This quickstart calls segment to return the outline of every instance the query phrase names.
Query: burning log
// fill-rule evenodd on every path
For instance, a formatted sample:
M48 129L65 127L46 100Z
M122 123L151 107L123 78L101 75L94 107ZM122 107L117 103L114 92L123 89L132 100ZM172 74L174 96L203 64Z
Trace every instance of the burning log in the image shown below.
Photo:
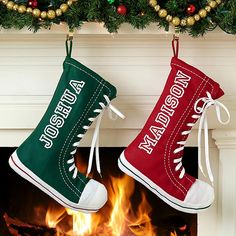
M4 212L0 210L0 235L8 236L12 236L11 235L9 231L3 216L4 214Z
M38 236L55 236L56 234L56 230L52 228L48 228L47 226L41 226L28 223L26 223L18 219L14 218L12 218L5 213L4 216L4 218L9 230L13 236L33 236L31 235Z

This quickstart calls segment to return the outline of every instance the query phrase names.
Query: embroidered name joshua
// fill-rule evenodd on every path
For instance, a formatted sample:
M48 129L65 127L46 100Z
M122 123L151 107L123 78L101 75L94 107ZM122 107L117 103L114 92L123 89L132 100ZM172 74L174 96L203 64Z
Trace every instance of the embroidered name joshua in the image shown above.
M161 106L160 111L157 115L155 119L156 124L151 126L149 129L152 135L151 134L152 137L146 134L143 139L143 142L140 143L138 147L143 150L149 154L151 154L153 150L154 146L155 147L165 131L169 123L172 116L174 115L175 111L179 104L179 99L184 95L185 89L188 85L190 80L191 80L191 77L187 75L180 70L178 70L174 80L174 84L170 87L169 95L166 96L164 104Z
M82 88L84 87L85 83L86 82L82 81L71 80L69 83L71 87L73 90L73 92L66 88L58 103L54 111L54 114L50 117L49 124L44 129L44 133L40 136L39 140L44 143L44 147L48 149L52 147L53 145L53 139L57 138L59 131L60 128L63 127L65 121L68 117L72 109L72 105L76 102L77 98L77 95L80 94Z

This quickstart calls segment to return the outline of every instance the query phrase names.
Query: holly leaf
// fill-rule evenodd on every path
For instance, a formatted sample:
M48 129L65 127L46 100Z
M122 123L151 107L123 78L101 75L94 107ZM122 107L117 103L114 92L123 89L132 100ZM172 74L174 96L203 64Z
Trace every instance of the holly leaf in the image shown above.
M115 0L108 0L109 4L111 4L115 2Z

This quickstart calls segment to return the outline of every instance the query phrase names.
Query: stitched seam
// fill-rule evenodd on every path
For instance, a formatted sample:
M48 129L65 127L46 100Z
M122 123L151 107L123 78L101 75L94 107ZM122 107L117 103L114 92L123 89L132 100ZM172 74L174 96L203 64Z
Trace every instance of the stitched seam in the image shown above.
M65 155L63 155L62 160L63 173L62 171L60 167L61 157L63 151L66 143L71 134L78 124L82 118L84 116L84 118L81 122L80 124L82 124L82 122L85 118L89 111L96 101L104 86L105 87L109 90L109 96L111 95L111 91L109 87L105 84L106 82L105 80L103 81L102 82L92 75L86 71L81 68L78 67L71 63L65 62L65 63L74 67L88 75L93 78L100 84L96 89L89 101L86 107L77 123L74 126L67 137L61 150L59 158L59 169L62 177L66 185L80 198L81 192L72 182L71 183L70 177L68 177L67 173L63 164L64 163ZM92 100L96 92L100 86L101 84L102 86L102 87L94 100L94 102L87 110L87 108ZM67 183L66 178L68 180L71 185L75 188L75 191L72 189ZM69 143L70 145L67 146L65 153L66 153L71 144L71 142L73 138L72 137ZM79 125L76 130L75 135L76 133L80 127L80 125ZM85 185L85 182L78 176L78 177ZM63 171L65 174L66 180L65 179L64 180ZM75 192L76 191L77 191L80 193L80 195L79 195ZM86 115L82 115L85 113L86 111ZM91 123L90 124L91 126ZM74 138L74 135L73 136Z
M191 105L193 101L193 100L197 100L194 98L198 96L197 94L200 94L203 90L206 87L204 86L201 88L201 87L204 82L203 80L202 82L198 88L195 92L194 95L191 100L187 108L180 118L176 126L176 127L180 126L179 127L177 131L174 130L171 135L171 136L174 135L173 140L169 139L168 141L168 145L170 141L169 153L167 158L168 160L168 162L169 170L174 180L175 181L183 188L182 190L183 192L181 193L185 194L187 191L187 189L181 184L177 178L175 178L174 174L170 167L171 163L170 157L172 153L170 151L175 142L176 141L174 141L179 133L185 122L185 121L184 117L188 117L191 111ZM200 92L197 91L200 89L201 89ZM187 114L184 113L188 112L187 113Z
M91 108L94 104L96 101L96 100L99 96L103 88L102 86L98 93L97 91L97 95L94 100L94 101L88 109L84 111L81 117L82 120L81 121L80 123L80 119L73 128L73 131L75 128L75 131L73 132L71 130L70 134L72 133L74 133L73 137L70 140L66 148L64 154L65 152L66 154L69 148L70 146L71 148L72 142L72 141L74 137L77 133L79 129L83 123L83 122ZM63 167L65 174L67 174L64 164ZM77 176L85 185L85 182L77 175ZM66 156L65 153L63 156L63 162ZM64 147L66 145L63 145L63 149ZM69 182L70 180L68 176ZM83 117L85 118L82 119L82 117ZM75 188L77 187L75 186L74 186ZM86 129L85 132L86 134ZM69 134L68 137L70 136ZM90 100L92 100L91 98ZM91 126L91 123L90 124ZM73 186L73 183L72 184Z
M64 181L68 187L79 197L81 194L81 192L73 183L70 179L71 177L67 175L67 172L64 165L63 164L65 160L65 155L61 154L63 153L63 150L65 154L66 152L64 150L66 145L67 141L72 133L73 133L75 128L78 124L82 118L84 113L88 111L91 107L92 105L88 108L87 108L90 104L96 93L100 86L101 85L99 85L94 92L86 106L81 116L77 122L71 130L68 135L64 143L60 153L59 160L59 166L60 172L62 176ZM68 181L75 189L76 190L71 189L72 188L68 185ZM85 185L85 182L79 177L79 178ZM79 195L75 192L76 191L77 191L80 193L80 195ZM64 174L66 179L63 178ZM61 166L62 164L62 168L61 170ZM75 129L78 130L78 129L79 128ZM72 141L68 142L71 143L71 142ZM66 150L68 149L67 147ZM66 180L67 178L67 182ZM69 148L69 145L68 146Z
M211 93L213 93L214 88L212 84L210 84L209 81L208 79L208 83L209 83L211 87ZM188 178L188 176L185 177L192 183L191 179ZM201 145L201 144L200 143L200 145Z
M185 194L187 190L186 189L175 177L171 169L171 160L170 155L171 157L171 151L172 151L170 147L169 146L170 141L171 143L171 138L175 133L177 137L177 130L176 132L174 128L171 133L167 142L167 143L164 156L164 160L166 172L168 176L171 181L175 186L176 187L184 194ZM182 126L183 124L182 119L185 114L185 112L184 111L177 123L175 127L179 127L177 126L182 122ZM190 108L189 110L190 105L193 101L195 97L193 96L187 108L187 109L184 110L189 112ZM195 95L199 89L200 89L201 84L195 92ZM169 150L169 152L167 155L167 150ZM202 81L201 85L203 83ZM182 189L180 187L181 185ZM173 144L173 141L172 142Z
M104 81L102 81L98 80L95 76L91 75L90 73L75 65L71 63L67 62L64 63L72 66L83 72L96 80L98 83L103 84L104 88L105 87L110 91L109 94L111 94L111 91L109 87L105 84L107 82L104 80L101 78L101 80L102 80Z
M173 132L175 131L174 129L170 137L173 135L174 135L174 138L172 140L170 139L169 138L168 143L171 142L170 144L168 160L170 163L170 157L171 155L170 151L174 143L174 141L180 130L185 122L182 122L182 125L180 125L178 130L177 132ZM204 79L208 77L205 76L205 78L199 77L200 78L204 81L206 82L205 85L201 88L201 86L204 83L202 82L198 89L199 91L200 87L201 89L201 91L200 91L198 96L199 96L205 87L208 82L211 87L213 92L213 88L212 84L209 83L209 80ZM184 114L186 118L188 117L191 110L192 109L185 109L188 110L187 115L185 115L185 112L183 113L176 126L177 128L179 124L182 120L182 119L186 120L184 118ZM179 182L177 178L175 178L175 177L172 170L170 168L170 171L172 175L173 176L175 181L177 181L177 183L181 186L182 186L184 192L185 190L187 194L187 189ZM193 183L191 179L190 181L189 177L188 180L192 183ZM192 98L190 103L190 105L193 100ZM197 92L196 90L195 94L195 96ZM188 108L190 106L189 104Z
M202 77L194 72L186 68L181 65L174 63L171 64L179 67L193 74L199 78L210 84L208 80L204 79L207 78L207 77L208 76L204 75L206 77Z
M174 129L169 137L169 139L166 146L168 148L168 143L172 141L171 145L170 143L169 154L167 158L168 159L167 163L168 165L167 167L166 165L166 155L167 149L166 147L164 156L165 169L168 176L173 184L184 194L185 194L184 191L187 192L187 190L178 180L174 175L170 165L170 163L171 157L170 159L171 153L171 149L173 145L175 139L179 132L180 128L179 128L178 132L175 132L175 129ZM172 64L177 66L181 68L190 72L195 75L202 80L202 82L200 86L198 88L196 92L195 90L195 95L193 96L196 96L197 92L200 88L204 81L206 82L204 86L202 88L200 94L208 82L212 88L212 92L213 91L213 87L212 84L209 83L209 78L208 81L206 75L204 78L193 72L177 64L173 63ZM184 116L187 118L190 112L190 109L189 109L185 109L188 110L188 114L186 116L184 111L176 126L174 127L178 127L179 124L182 120ZM178 185L182 187L183 189L184 190L180 189L173 181L177 181ZM169 174L167 170L167 168L168 166L171 175L173 176L173 180L172 178ZM193 100L193 98L192 97L191 101L188 106L189 107ZM186 176L188 180L192 183L192 180L190 179ZM171 138L174 133L174 139L171 139ZM179 127L182 127L184 122L181 123L183 124Z
M203 80L211 86L212 88L211 92L213 93L214 88L213 87L213 86L209 81L208 77L205 75L205 78L202 77L196 73L192 71L187 68L183 67L183 66L176 63L172 63L172 65L174 65L186 70L187 71L193 74L199 78ZM192 184L192 180L187 177L189 176L186 176L186 180L187 178ZM205 85L204 88L206 85L205 83ZM172 144L171 147L173 144L172 142Z

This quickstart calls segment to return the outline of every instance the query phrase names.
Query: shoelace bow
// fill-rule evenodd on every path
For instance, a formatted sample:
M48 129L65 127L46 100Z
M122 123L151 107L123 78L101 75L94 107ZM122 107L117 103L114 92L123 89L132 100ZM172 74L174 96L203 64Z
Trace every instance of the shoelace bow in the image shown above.
M103 102L99 102L100 108L96 109L92 112L100 114L96 117L92 117L88 118L88 121L92 122L96 120L96 123L90 149L89 160L88 165L87 172L86 176L88 176L91 171L94 155L94 151L95 149L96 164L96 168L101 177L101 171L99 153L99 130L103 114L108 107L108 112L109 118L113 120L117 119L117 115L118 116L123 119L126 117L116 108L112 105L110 104L111 102L108 96L104 94L104 97L106 101L106 106ZM78 171L74 161L74 155L80 143L80 141L73 143L73 147L75 147L75 149L71 152L72 158L66 162L72 166L68 167L70 172L74 170L73 174L73 178L76 178ZM88 130L90 126L85 125L84 127L83 125L83 129ZM84 135L85 134L78 134L77 137L81 139ZM115 118L112 113L112 112L116 114Z
M210 93L206 91L207 97L203 97L198 99L195 103L194 107L194 111L197 113L192 115L192 118L196 120L196 119L200 118L198 132L198 162L199 168L203 175L205 176L205 174L203 170L201 158L201 143L202 129L204 129L205 151L205 159L208 176L213 186L214 179L210 165L209 154L208 130L208 125L206 112L210 106L214 105L215 107L217 118L220 123L224 125L229 123L230 119L230 114L228 110L225 105L224 105L220 102L212 98ZM174 159L174 163L177 164L175 170L176 171L180 170L181 166L182 168L179 177L181 180L185 174L185 170L182 166L182 157ZM174 150L174 154L175 154L183 150L186 142L186 140L182 141L177 142L177 144L182 145ZM221 117L221 108L224 110L227 115L227 120L223 121ZM189 130L184 131L180 134L184 135L187 135L191 133L191 129ZM187 125L191 128L195 125L195 121L194 123L187 123ZM198 106L199 102L203 102L203 106Z

